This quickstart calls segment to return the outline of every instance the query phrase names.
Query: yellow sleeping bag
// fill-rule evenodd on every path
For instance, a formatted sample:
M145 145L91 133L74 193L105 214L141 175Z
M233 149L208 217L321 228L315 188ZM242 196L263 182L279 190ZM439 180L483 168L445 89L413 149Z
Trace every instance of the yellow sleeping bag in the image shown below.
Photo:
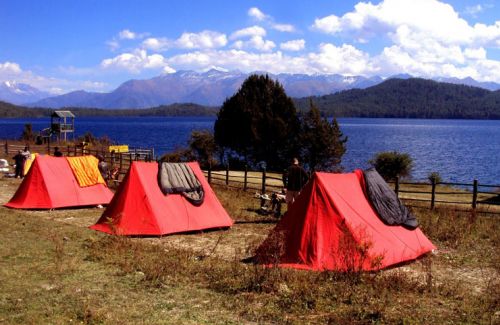
M31 153L29 158L27 159L26 160L24 166L24 175L28 175L27 174L31 167L35 159L38 154L39 153Z
M85 187L95 185L99 183L107 185L101 174L98 168L98 160L96 157L89 155L90 156L70 157L66 157L67 160L80 186L81 187Z

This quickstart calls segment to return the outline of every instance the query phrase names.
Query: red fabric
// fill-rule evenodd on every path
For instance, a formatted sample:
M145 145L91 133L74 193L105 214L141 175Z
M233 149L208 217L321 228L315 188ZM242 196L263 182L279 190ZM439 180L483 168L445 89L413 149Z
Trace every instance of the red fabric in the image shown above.
M65 157L56 157L39 155L34 161L32 166L16 192L12 198L5 206L12 208L31 209L48 209L55 208L100 205L108 204L113 196L113 194L104 184L99 184L83 188L79 186L77 181Z
M194 231L213 228L226 228L232 225L233 221L222 206L204 176L197 162L188 163L204 188L205 196L203 204L199 206L195 206L190 203L180 194L170 194L165 196L161 191L157 181L158 163L133 162L124 180L118 189L112 201L96 224L89 228L109 233L115 233L121 235L162 235L181 232Z
M387 226L379 218L364 194L364 179L361 171L346 174L316 173L265 242L257 250L257 259L265 264L276 263L281 266L315 270L375 270L414 259L436 248L425 236L420 229L409 230L399 226ZM366 258L361 257L360 247L366 247Z

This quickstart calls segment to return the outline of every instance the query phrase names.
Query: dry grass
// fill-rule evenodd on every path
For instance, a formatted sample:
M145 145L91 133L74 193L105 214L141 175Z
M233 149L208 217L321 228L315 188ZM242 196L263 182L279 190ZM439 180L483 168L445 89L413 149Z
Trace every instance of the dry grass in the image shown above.
M238 222L231 230L153 238L128 238L109 236L86 229L103 213L98 209L39 211L20 211L0 207L0 324L69 324L73 323L96 324L182 324L219 323L361 324L370 323L498 323L500 319L500 260L498 252L500 233L496 219L441 210L433 212L426 210L416 211L424 231L439 248L438 253L407 265L376 273L343 274L331 272L308 272L277 268L267 268L241 263L264 240L276 219L255 214L259 204L250 193L222 187L215 188L219 198L228 211ZM13 193L20 180L0 179L0 203L5 203Z

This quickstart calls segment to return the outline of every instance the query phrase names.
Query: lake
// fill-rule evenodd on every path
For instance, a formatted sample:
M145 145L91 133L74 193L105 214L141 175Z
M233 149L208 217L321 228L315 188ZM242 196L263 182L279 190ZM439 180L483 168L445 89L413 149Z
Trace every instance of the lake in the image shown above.
M368 161L377 153L383 151L396 151L410 154L414 161L412 178L416 180L425 180L430 172L438 172L444 181L472 183L473 178L484 184L500 184L500 120L445 120L366 118L339 118L339 123L343 133L348 136L347 151L341 162L347 172L357 168L365 168L369 166ZM197 129L213 129L214 117L78 117L75 119L77 137L89 132L98 137L106 135L119 144L127 144L133 147L154 148L157 155L170 151L178 147L186 146L191 131ZM25 123L31 123L35 131L48 127L50 123L50 118L34 119L0 119L0 139L11 138L20 138Z

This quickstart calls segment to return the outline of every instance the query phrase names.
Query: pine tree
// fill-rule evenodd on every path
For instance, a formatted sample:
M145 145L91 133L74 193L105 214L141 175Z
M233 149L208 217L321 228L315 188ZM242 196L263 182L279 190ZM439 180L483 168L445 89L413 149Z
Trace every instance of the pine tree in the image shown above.
M281 170L287 166L292 156L296 154L298 149L297 137L300 127L296 109L292 100L286 94L282 85L266 76L252 75L245 80L237 93L225 101L218 114L214 127L214 134L215 140L218 145L235 153L251 165L257 166L262 161L266 162L268 169Z
M341 131L336 119L334 117L331 123L325 118L322 118L319 110L311 100L309 110L302 119L301 141L300 142L302 146L301 155L304 162L311 170L338 171L342 170L341 163L342 157L346 151L346 146L347 138Z

